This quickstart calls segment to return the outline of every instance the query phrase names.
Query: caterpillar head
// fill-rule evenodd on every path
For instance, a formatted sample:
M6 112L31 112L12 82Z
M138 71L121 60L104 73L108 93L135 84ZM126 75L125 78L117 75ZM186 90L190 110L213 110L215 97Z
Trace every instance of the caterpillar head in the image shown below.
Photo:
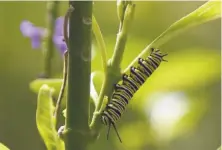
M166 61L166 62L168 61L163 58L169 54L164 54L158 49L151 48L151 52L150 56L155 58L159 60L161 62L162 61Z
M110 124L110 120L109 119L106 115L102 115L101 119L103 124L107 126L108 125Z

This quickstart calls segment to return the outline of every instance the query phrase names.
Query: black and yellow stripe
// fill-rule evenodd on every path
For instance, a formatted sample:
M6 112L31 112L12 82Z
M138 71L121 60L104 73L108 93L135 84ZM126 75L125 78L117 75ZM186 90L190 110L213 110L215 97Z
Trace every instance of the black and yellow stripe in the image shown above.
M160 50L152 48L151 50L151 54L145 59L139 58L138 61L138 66L136 67L131 66L129 75L125 74L123 74L122 79L122 83L120 84L116 84L115 87L113 94L110 101L107 105L105 110L103 111L102 116L102 123L109 126L107 136L107 140L108 138L111 124L113 126L119 138L120 142L122 142L120 137L115 126L116 121L121 118L121 116L125 110L127 105L129 101L140 87L144 84L147 79L159 66L162 61L167 61L162 58L168 54L162 54Z

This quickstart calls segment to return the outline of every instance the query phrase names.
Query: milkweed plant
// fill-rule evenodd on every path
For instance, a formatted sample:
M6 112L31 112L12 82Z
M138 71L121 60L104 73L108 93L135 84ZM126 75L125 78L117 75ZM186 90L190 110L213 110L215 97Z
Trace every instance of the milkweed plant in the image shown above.
M143 51L129 64L127 68L121 68L120 65L124 56L124 50L127 43L127 38L130 31L130 27L133 22L136 5L131 1L117 0L117 15L119 22L119 27L114 48L113 53L111 58L107 58L106 45L95 16L93 14L93 1L70 1L67 9L67 13L62 16L58 16L59 2L47 1L47 16L46 27L40 27L27 20L22 20L20 26L20 30L23 36L30 39L32 49L41 49L44 59L44 64L43 69L38 78L30 83L30 89L38 95L37 101L36 122L38 130L48 150L85 150L91 143L96 141L99 137L101 129L105 127L103 122L109 121L113 124L112 120L102 120L103 113L109 103L112 99L112 95L116 84L122 81L123 75L130 72L133 66L138 65L138 60L142 58L147 58L151 54L153 49L157 49L168 41L186 30L204 23L217 19L221 17L220 6L220 1L208 1L194 11L188 14L174 23L161 34L145 47ZM92 39L93 37L97 45L96 51L100 53L104 79L103 80L100 91L95 90L98 89L95 85L94 80L98 73L96 72L91 72ZM57 52L60 54L62 61L64 61L63 78L56 78L52 70L53 63L52 59ZM137 70L134 77L130 78L126 85L132 89L123 89L123 91L132 90L133 83L137 84L140 81L143 74ZM114 107L114 102L108 107L113 107L108 114L111 119L118 117L118 114L123 112L115 109L121 109L122 103ZM118 93L117 100L128 94ZM2 144L0 146L0 150L7 150L7 147ZM143 67L148 67L152 68L152 64L147 64ZM138 79L136 83L131 80ZM58 51L53 51L55 46ZM152 60L158 61L158 57ZM60 120L63 116L65 121ZM123 98L119 102L123 102Z

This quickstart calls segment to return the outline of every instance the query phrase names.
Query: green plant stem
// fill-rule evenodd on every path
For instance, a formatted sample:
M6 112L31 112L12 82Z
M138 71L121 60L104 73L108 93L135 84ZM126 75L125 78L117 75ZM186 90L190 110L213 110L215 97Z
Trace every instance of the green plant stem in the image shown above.
M71 12L69 26L69 34L68 57L68 75L67 98L67 103L65 127L64 134L65 138L64 143L65 141L65 150L85 150L89 141L89 129L88 122L90 91L90 83L91 61L90 63L91 55L91 38L92 16L92 1L70 1L69 3L75 10Z
M123 25L121 21L120 24L120 28L119 32L117 36L116 44L114 49L114 53L111 59L109 60L107 68L107 73L105 74L105 78L103 83L99 97L98 103L94 112L91 124L90 125L90 129L97 134L99 134L99 132L102 126L100 118L101 114L101 107L103 104L104 97L106 96L110 98L113 90L114 88L114 84L115 84L120 80L121 76L121 70L120 66L124 52L125 47L127 39L128 31L129 33L129 28L131 25L133 18L133 17L135 10L135 4L130 4L132 3L128 4L124 14L124 18Z
M124 16L123 25L120 21L120 29L118 34L117 35L116 45L115 46L113 55L111 61L111 65L114 71L117 70L121 69L120 68L121 63L125 48L125 46L127 41L128 31L129 33L129 28L131 25L133 18L135 10L135 4L128 4L124 14Z
M58 7L59 1L50 1L48 2L47 3L47 21L46 19L47 33L48 33L46 38L47 38L45 42L44 53L44 76L47 77L51 77L52 75L52 61L54 49L53 44L53 38L54 26L55 22L58 12Z
M102 126L101 121L101 107L103 104L103 100L105 96L106 96L110 97L112 93L114 86L112 85L118 81L121 76L120 70L119 70L116 72L110 68L109 69L108 67L107 72L105 79L103 83L99 97L98 103L95 109L93 116L92 121L90 125L90 129L96 134L99 134L99 132Z
M124 52L125 47L127 39L127 33L119 32L117 36L117 39L114 51L112 58L111 64L113 68L118 69L120 68L120 66Z

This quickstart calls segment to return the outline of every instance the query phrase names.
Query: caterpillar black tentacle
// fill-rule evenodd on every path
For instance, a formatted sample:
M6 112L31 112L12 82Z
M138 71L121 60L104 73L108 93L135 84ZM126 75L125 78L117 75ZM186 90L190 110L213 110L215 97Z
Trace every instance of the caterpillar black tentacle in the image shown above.
M138 66L136 67L132 66L130 69L130 73L128 74L123 74L122 77L122 83L118 84L116 84L110 101L107 105L105 109L102 113L102 122L104 125L108 125L107 139L108 139L111 126L113 126L118 137L121 143L122 143L122 141L115 125L116 122L121 116L125 110L127 105L129 101L137 91L145 82L150 75L157 69L162 61L166 61L163 57L168 55L166 54L162 54L160 50L158 49L151 48L151 54L146 58L145 59L141 58L138 59Z

